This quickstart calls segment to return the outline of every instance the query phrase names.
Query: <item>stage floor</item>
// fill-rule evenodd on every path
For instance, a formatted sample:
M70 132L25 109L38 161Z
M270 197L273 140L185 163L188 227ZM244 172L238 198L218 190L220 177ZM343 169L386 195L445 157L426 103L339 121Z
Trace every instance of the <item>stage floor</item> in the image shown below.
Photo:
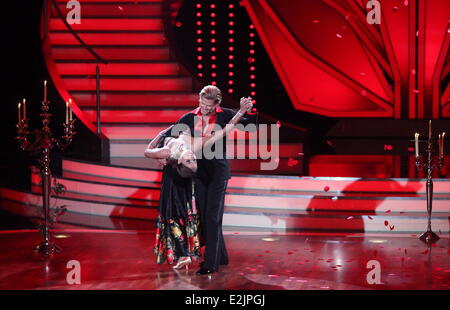
M293 234L259 234L248 232L226 232L225 237L231 263L221 268L219 272L208 276L197 276L198 263L194 263L189 270L175 271L167 264L157 265L152 250L154 231L124 231L66 229L53 232L54 241L63 251L49 260L40 259L32 254L33 247L41 238L35 230L0 231L0 242L2 249L0 256L0 289L82 289L91 290L95 289L184 290L320 290L427 289L450 290L450 240L447 234L429 248L414 235L297 233ZM68 262L73 260L80 262L80 284L68 284L66 279L69 272L74 271L73 267L67 267ZM368 279L375 280L378 272L381 284L369 284ZM367 268L369 260L379 262L379 269L373 265Z

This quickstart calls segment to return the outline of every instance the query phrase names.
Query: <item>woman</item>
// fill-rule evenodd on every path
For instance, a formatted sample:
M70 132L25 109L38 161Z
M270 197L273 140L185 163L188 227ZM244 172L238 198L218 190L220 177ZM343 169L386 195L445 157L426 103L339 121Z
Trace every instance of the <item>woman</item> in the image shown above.
M194 197L192 177L197 169L196 158L190 147L190 137L182 133L178 138L169 137L163 138L171 128L169 128L159 133L150 143L145 151L145 156L149 158L158 159L165 164L163 171L160 199L159 215L157 219L157 224L156 239L154 251L157 256L157 263L160 264L167 260L168 264L178 263L172 268L180 269L190 264L194 258L198 258L200 253L198 231L198 217Z
M200 247L198 229L198 216L195 204L194 193L194 186L192 178L197 169L195 153L203 147L211 145L220 139L234 128L244 114L252 108L252 98L242 98L245 103L225 128L201 139L193 139L189 133L183 132L176 138L168 137L168 133L172 126L158 134L150 143L145 152L146 157L160 160L164 165L160 199L160 213L157 220L156 242L154 251L157 256L157 263L161 265L166 259L169 264L178 261L173 269L180 269L189 265L200 256Z

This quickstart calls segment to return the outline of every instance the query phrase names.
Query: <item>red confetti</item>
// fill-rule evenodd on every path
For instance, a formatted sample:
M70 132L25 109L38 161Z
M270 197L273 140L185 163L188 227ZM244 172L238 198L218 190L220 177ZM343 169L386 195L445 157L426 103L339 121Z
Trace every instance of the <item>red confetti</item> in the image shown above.
M423 254L427 254L428 253L428 249L427 249L422 252L420 253Z
M266 250L265 253L270 253L270 251L268 250Z
M386 226L390 225L389 224L387 220L385 221L384 222L385 227Z
M118 6L118 9L122 11L123 11L123 7L122 6Z
M388 210L384 213L390 213L391 211L392 210Z
M374 219L370 216L367 217L371 220L372 220Z
M293 252L289 251L288 254L289 255L293 254Z
M292 167L298 164L298 160L296 160L293 158L289 158L288 162L288 166L291 167Z
M338 33L335 35L339 38L343 38L344 37L340 34Z
M182 25L183 24L179 21L178 20L175 24L176 27L181 27Z
M355 218L353 216L349 216L348 218L347 216L347 220Z
M276 124L279 129L281 126L280 120L279 122L278 120Z
M389 226L390 230L392 231L393 230L395 226L393 225L394 226Z
M325 192L328 192L330 188L328 187L330 186L325 186L324 189Z

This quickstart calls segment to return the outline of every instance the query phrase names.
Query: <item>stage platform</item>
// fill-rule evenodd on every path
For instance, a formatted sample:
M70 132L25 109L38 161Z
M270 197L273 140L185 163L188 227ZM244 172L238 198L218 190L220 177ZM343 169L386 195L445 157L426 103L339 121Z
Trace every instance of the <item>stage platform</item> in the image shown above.
M59 228L52 232L56 244L63 250L51 259L42 259L33 255L32 250L42 236L36 231L29 230L1 231L0 238L3 249L0 259L0 289L55 290L119 290L294 290L429 290L450 290L450 245L448 236L444 236L434 244L427 246L414 235L402 234L327 234L323 233L267 234L244 232L226 232L225 237L231 262L212 275L197 276L198 263L194 263L189 270L174 271L169 264L157 265L152 249L155 235L153 231L114 231ZM67 284L66 277L73 267L67 268L68 262L73 260L80 262L80 284ZM369 260L379 262L380 284L369 284L367 279L374 266L367 268Z

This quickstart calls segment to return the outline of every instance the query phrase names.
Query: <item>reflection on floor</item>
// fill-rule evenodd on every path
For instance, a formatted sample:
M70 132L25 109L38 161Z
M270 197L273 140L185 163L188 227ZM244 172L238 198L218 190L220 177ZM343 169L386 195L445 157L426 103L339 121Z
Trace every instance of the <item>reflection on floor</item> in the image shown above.
M221 268L219 272L208 276L196 276L198 266L196 262L187 270L175 271L167 264L157 265L152 250L154 231L116 231L69 229L61 229L53 233L55 243L62 248L62 253L55 255L52 259L44 260L34 256L31 251L40 238L38 232L30 230L6 231L0 233L0 241L4 250L0 258L0 289L140 289L179 290L204 289L235 290L239 289L254 290L302 290L431 289L450 289L450 244L448 235L444 235L434 244L428 246L417 239L417 235L363 234L326 234L322 233L268 234L245 232L225 232L230 264ZM66 278L73 267L67 267L67 263L73 259L80 263L81 284L68 284ZM369 284L376 281L379 275L379 283Z

